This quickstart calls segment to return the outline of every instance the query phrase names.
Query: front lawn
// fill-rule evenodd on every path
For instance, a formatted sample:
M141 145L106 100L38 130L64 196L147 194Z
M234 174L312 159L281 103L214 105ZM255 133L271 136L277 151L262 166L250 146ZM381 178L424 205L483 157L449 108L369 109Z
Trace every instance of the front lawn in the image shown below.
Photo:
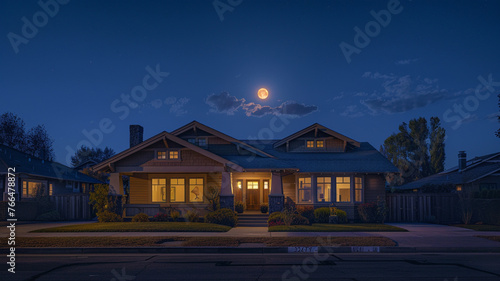
M352 224L323 224L301 225L292 225L288 227L283 225L273 226L269 227L269 232L384 232L407 231L405 229L389 225L383 224L354 223Z
M39 229L31 232L225 232L229 231L232 227L216 224L204 223L170 222L109 222L107 223L99 223L81 224Z
M470 225L462 224L457 224L459 225L454 225L452 226L465 228L477 231L500 231L500 225L495 225L477 224L468 224Z
M197 247L201 246L220 247L237 247L241 244L246 243L260 243L270 247L316 246L396 246L396 243L390 239L383 237L91 237L88 236L84 237L16 237L16 247L22 248L27 247L97 247L175 247L168 243L179 241L181 247ZM0 248L10 247L5 243L0 245Z

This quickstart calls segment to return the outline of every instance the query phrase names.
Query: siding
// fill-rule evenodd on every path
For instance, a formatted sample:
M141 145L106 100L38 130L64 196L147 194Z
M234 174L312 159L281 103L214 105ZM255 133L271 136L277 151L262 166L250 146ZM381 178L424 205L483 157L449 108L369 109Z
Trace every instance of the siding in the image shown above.
M364 202L376 202L377 200L377 196L380 196L381 199L384 199L385 193L385 179L383 175L368 175L364 177L365 183L364 196Z
M147 204L151 203L150 186L147 173L143 175L135 175L130 177L130 204Z
M286 201L286 198L290 198L295 202L297 202L296 197L295 177L295 174L291 175L289 175L282 177L283 191L283 193Z
M140 151L124 159L117 162L115 167L150 166L219 166L223 165L214 160L189 149L184 149L180 150L180 160L159 160L155 159L155 150L146 150Z

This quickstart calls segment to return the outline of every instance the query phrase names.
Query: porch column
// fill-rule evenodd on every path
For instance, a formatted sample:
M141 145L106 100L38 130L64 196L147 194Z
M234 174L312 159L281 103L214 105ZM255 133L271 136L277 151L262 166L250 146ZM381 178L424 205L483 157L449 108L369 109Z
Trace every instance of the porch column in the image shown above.
M120 173L111 173L110 176L109 192L110 194L119 195L124 195L123 183L122 176L121 177Z
M272 172L271 183L271 189L269 195L269 214L274 213L272 212L282 211L284 204L284 199L282 183L282 177L281 173L277 172Z
M222 172L221 184L220 203L220 207L223 208L227 208L233 210L234 210L234 196L231 183L231 176L230 172Z

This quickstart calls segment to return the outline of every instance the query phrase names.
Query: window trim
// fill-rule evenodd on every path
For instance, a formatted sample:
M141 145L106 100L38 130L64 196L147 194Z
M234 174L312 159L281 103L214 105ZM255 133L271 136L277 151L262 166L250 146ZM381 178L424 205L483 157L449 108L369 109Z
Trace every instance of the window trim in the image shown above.
M154 203L167 203L168 201L168 197L167 188L168 190L167 183L167 178L163 177L155 177L150 179L151 183L150 187L151 193L151 202ZM161 179L165 180L165 183L163 189L165 199L162 201L154 201L153 198L153 181L154 179L163 180ZM161 185L160 183L157 185Z
M312 176L310 175L308 176L298 176L297 181L297 204L310 204L314 202L313 196L314 198L313 189L313 183ZM310 200L308 201L302 201L300 197L300 191L302 190L309 190L310 192ZM301 188L300 183L300 179L303 179L301 178L308 179L306 178L310 179L309 188Z
M315 185L316 193L316 203L330 203L334 202L332 200L332 176L324 176L320 175L315 177L316 187ZM319 184L323 184L324 185L328 184L330 185L330 190L329 195L328 193L330 199L329 201L325 200L326 201L320 201L318 197L319 195ZM324 179L328 178L330 179L330 183L326 182L318 183L318 179L320 178L324 178ZM325 191L324 194L326 194Z
M156 149L155 152L155 160L158 161L181 161L181 149L175 148L171 149ZM178 158L170 158L170 152L172 152L174 151L178 152ZM158 158L158 154L161 153L165 153L165 158Z
M353 187L352 176L335 176L335 203L344 204L353 203L352 192L351 192ZM348 201L339 201L337 200L339 195L338 188L337 178L349 178L349 194L350 200ZM343 181L341 184L348 184Z
M201 177L189 177L188 179L187 177L188 184L187 182L188 190L187 190L189 197L189 202L192 203L204 203L204 192L206 183L205 178ZM202 190L201 195L201 201L192 201L191 198L191 181L192 179L196 180L200 179L202 180L201 189ZM199 184L194 184L197 185Z
M22 179L22 191L21 189L22 198L27 199L32 199L36 197L31 196L30 193L29 183L37 183L41 184L41 188L45 189L42 191L44 192L42 193L47 194L47 181L40 180L26 179ZM26 189L26 193L24 192ZM25 185L26 183L26 187Z
M364 199L365 181L363 176L353 176L354 180L354 203L363 203L364 201ZM356 200L356 191L359 190L361 191L361 198L358 202L358 200ZM356 180L358 177L361 181L361 188L356 188Z

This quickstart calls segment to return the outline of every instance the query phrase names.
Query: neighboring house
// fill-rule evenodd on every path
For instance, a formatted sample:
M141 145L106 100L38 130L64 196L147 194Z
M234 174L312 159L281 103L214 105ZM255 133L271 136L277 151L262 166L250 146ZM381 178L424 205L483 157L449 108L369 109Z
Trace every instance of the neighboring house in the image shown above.
M138 125L130 125L130 148L91 168L95 171L109 172L111 189L120 194L124 194L123 183L123 176L129 176L129 196L126 215L132 215L140 211L153 215L162 208L174 207L183 211L192 208L203 209L208 206L207 194L211 186L219 190L221 207L234 209L234 201L242 201L245 205L245 210L256 210L264 203L269 203L269 212L280 211L283 207L285 200L292 200L298 205L318 207L334 204L347 212L350 219L354 219L356 206L361 203L376 201L378 196L385 198L385 173L398 173L396 168L369 143L356 141L318 124L314 124L281 140L238 140L198 122L194 121L170 133L162 132L144 141L142 136L143 128Z
M32 199L40 190L50 196L55 195L73 193L87 193L93 189L93 185L101 182L91 177L81 173L77 170L66 166L56 162L42 160L4 145L0 145L0 190L3 194L3 200L6 201L8 190L8 179L7 172L10 167L15 168L16 187L17 199L21 201L28 199Z
M486 155L467 160L465 151L460 151L458 155L458 165L452 168L437 174L420 179L403 185L396 188L399 190L406 190L416 192L437 189L439 190L439 186L444 186L451 187L451 191L464 191L462 190L472 191L493 190L500 189L500 152Z

